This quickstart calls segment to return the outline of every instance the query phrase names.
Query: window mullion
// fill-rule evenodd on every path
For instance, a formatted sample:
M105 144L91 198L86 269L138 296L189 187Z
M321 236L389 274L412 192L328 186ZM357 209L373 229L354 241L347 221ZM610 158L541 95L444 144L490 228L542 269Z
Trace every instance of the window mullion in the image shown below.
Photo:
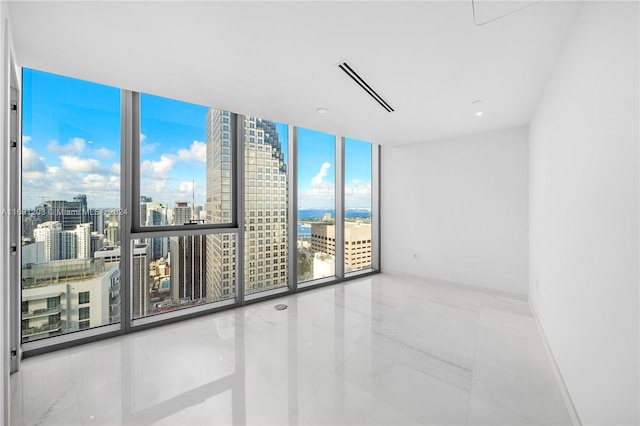
M232 182L233 188L232 221L236 224L238 231L236 235L235 261L236 269L235 286L237 303L241 305L244 303L245 290L244 273L244 263L245 255L244 251L245 239L245 187L244 183L245 179L244 132L244 116L233 113L231 115L232 143L235 162L235 168Z
M344 278L344 226L345 213L344 208L344 176L345 170L344 165L345 141L344 137L336 136L335 139L336 146L335 153L335 162L336 166L335 177L335 274L338 279Z
M289 270L288 281L289 279L289 288L293 291L297 291L298 285L298 272L297 268L298 248L298 229L297 225L298 221L298 127L289 125L288 150L288 186L288 242L289 252L288 256Z
M121 174L120 178L121 200L121 208L128 213L121 216L120 230L121 234L120 242L120 260L121 278L120 283L121 311L121 332L125 333L131 330L133 314L133 300L132 251L132 242L131 238L132 228L137 221L133 221L133 217L140 218L139 169L133 166L139 163L140 111L139 93L126 90L122 90L121 101Z
M380 195L380 145L372 144L372 151L371 202L371 225L372 229L371 234L371 268L375 271L380 271Z

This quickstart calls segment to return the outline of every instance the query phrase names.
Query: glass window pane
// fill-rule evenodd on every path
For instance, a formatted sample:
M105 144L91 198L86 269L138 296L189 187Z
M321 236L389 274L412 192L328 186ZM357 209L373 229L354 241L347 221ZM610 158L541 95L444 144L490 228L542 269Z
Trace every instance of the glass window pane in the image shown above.
M235 270L232 261L235 256L235 248L236 234L224 234L182 236L139 239L133 241L132 252L132 280L133 319L163 313L228 299L235 298ZM167 255L161 256L153 252L154 244L167 245ZM120 258L119 249L109 256ZM165 240L159 243L153 240Z
M142 94L140 102L141 127L140 144L140 225L145 227L175 225L231 222L231 177L232 165L230 116L228 112L146 94ZM166 256L167 247L155 247L151 249L157 257Z
M345 221L344 225L345 247L345 262L344 267L345 273L371 268L371 249L372 245L371 220L371 203L372 147L371 143L359 141L352 139L345 139Z
M95 255L103 246L119 244L119 217L127 212L120 208L120 90L114 88L24 68L23 73L23 92L22 205L24 210L22 224L22 342L120 322L120 272L118 261L107 264ZM105 227L108 218L113 222L110 234Z
M287 164L288 126L255 117L244 117L245 187L245 258L244 273L245 295L288 286L288 168ZM253 133L257 138L251 137Z
M298 206L297 229L298 234L297 249L297 275L298 282L302 282L335 275L335 136L304 129L298 129Z

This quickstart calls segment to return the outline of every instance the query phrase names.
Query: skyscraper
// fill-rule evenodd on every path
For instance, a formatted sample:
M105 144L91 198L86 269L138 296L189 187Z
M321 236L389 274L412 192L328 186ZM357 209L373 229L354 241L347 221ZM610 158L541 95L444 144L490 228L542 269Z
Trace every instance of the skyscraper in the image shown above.
M258 118L245 116L242 120L242 137L244 141L245 173L245 259L244 270L245 290L247 294L287 286L288 256L287 227L288 182L287 167L275 123ZM230 173L232 168L230 126L230 116L228 112L210 109L207 118L207 221L211 223L223 223L229 221L231 216L231 190ZM235 240L233 234L209 235L207 243L207 288L210 301L231 297L235 292Z
M203 235L170 237L170 252L171 266L170 271L171 293L173 301L185 299L194 300L206 298L206 256L205 258L207 238Z
M86 196L77 200L75 199L85 194L81 194L78 196L74 197L74 201L58 200L51 200L45 201L39 206L36 209L42 212L41 217L42 222L55 221L60 222L63 230L72 230L80 223L88 222L87 217L88 216L86 208Z
M133 251L132 283L133 297L133 310L134 318L138 318L147 315L150 311L150 296L149 273L150 254L149 245L144 243L135 243ZM112 265L121 261L121 251L120 247L104 247L94 253L96 261L99 259L104 262L107 266Z
M191 221L192 217L192 208L188 204L188 202L176 201L173 210L173 224L178 225L182 225Z
M88 223L90 222L89 213L87 202L87 198L86 194L79 194L73 197L73 202L75 202L79 203L81 222L82 223Z
M206 222L211 223L225 223L231 221L231 172L232 168L231 145L230 112L213 109L209 109L206 120L206 200L205 204L206 214ZM208 235L206 246L206 269L207 297L209 301L216 301L232 297L235 291L235 236L227 234L220 235Z
M44 261L47 262L56 260L73 259L77 256L76 234L72 232L64 230L61 223L57 221L49 221L38 225L34 232L34 238L36 243L40 242L44 243Z
M89 258L91 250L90 237L91 232L90 227L90 223L83 223L76 226L76 228L72 231L75 235L76 239L76 258Z
M109 221L106 225L104 232L105 243L109 245L116 246L120 246L120 226L118 221Z
M104 234L105 221L105 217L102 209L96 208L88 209L88 217L91 224L91 231L94 232L94 231L100 234Z
M167 207L165 203L151 202L146 202L146 219L145 226L164 226L168 225L167 218ZM167 256L168 252L168 237L157 237L149 239L150 247L150 253L153 260L159 259Z
M152 197L150 197L142 195L140 198L141 198L140 219L140 225L145 225L146 223L147 212L146 208L147 204L148 203L152 202Z
M90 258L94 257L94 253L98 250L100 250L104 245L104 235L100 233L96 232L91 232L90 237Z

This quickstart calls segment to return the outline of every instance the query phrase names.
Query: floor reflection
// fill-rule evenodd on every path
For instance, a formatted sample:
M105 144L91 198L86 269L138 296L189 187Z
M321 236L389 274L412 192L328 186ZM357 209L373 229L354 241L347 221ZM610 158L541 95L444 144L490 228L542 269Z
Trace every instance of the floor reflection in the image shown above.
M11 377L11 425L81 424L414 424L562 424L570 422L538 331L526 302L432 281L419 281L382 274L236 309L24 360L21 371ZM286 311L273 309L278 302L288 304Z

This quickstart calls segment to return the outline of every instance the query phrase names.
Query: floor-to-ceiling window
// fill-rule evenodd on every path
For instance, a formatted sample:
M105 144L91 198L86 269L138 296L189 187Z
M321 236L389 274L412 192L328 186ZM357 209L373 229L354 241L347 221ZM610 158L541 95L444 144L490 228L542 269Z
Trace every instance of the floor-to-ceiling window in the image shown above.
M337 283L353 272L371 269L375 253L375 233L371 233L374 205L372 201L375 145L215 108L115 88L27 69L23 76L22 198L21 303L22 340L28 347L31 341L77 331L80 340L85 331L110 324L109 330L125 331L187 314L239 306L247 301L318 284Z
M133 319L180 310L233 298L235 294L235 249L236 235L232 233L205 234L201 231L213 225L231 224L234 216L233 201L234 163L231 116L230 112L141 93L139 105L140 130L134 167L134 182L138 182L135 200L138 211L130 238L130 266ZM177 234L177 230L188 230L187 234Z
M372 173L372 143L360 141L353 139L345 139L344 152L345 176L344 193L345 203L344 226L344 270L346 274L356 271L371 268L372 252Z
M289 173L288 168L288 126L261 118L244 116L241 121L244 144L244 249L245 253L244 266L244 290L246 295L287 287L288 281L288 204Z
M336 158L335 136L315 131L300 128L297 133L298 175L297 187L298 191L297 246L297 277L299 283L334 276L336 272L335 264L336 254L335 238L336 196L335 190Z
M125 212L120 202L120 89L27 69L23 70L22 161L22 186L21 309L22 341L25 342L121 322L121 279L118 260L106 259L99 254L104 247L118 248L121 243L118 230L119 217Z

